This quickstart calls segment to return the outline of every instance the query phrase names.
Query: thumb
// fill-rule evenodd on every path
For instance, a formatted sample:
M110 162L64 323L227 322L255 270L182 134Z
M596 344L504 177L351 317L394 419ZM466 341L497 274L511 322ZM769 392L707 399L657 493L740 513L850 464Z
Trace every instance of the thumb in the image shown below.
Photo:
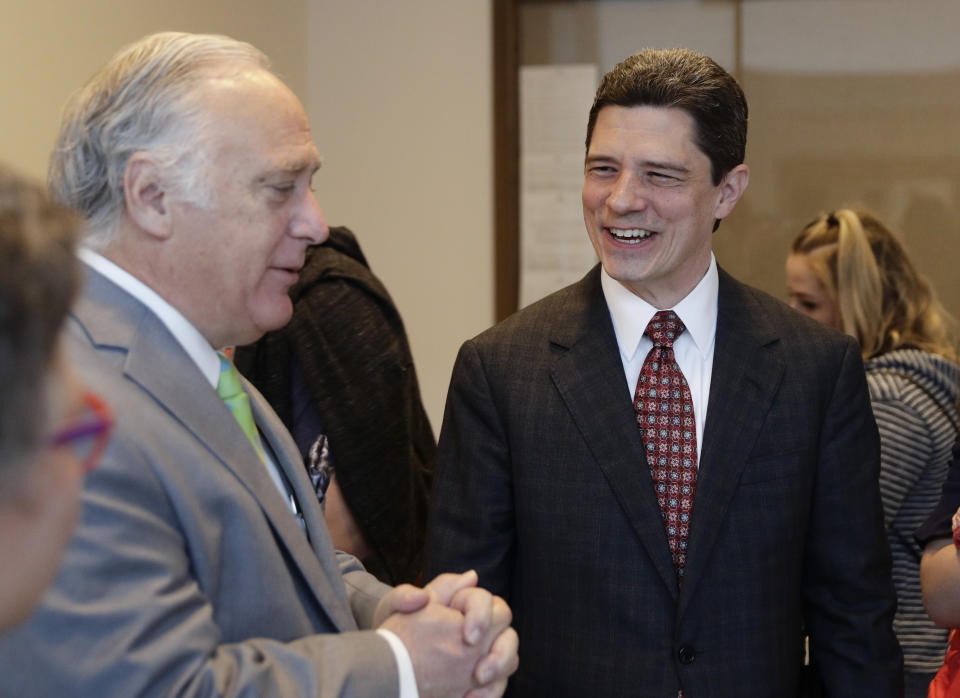
M378 603L374 616L374 627L378 627L382 622L395 613L412 613L418 611L429 603L431 596L427 590L417 588L408 584L403 584L388 592Z
M473 570L469 570L460 574L452 574L450 573L439 575L426 585L425 589L429 590L433 596L434 600L442 605L449 605L456 593L464 589L477 586L478 580L477 572Z

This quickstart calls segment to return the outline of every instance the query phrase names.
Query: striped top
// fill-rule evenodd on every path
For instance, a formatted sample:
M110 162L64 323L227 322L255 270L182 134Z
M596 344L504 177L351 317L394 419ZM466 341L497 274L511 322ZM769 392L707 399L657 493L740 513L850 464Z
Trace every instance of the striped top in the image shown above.
M926 519L937 503L945 479L960 421L957 406L960 367L942 357L916 349L898 349L866 361L867 380L881 441L880 487L883 503L885 524L893 560L893 576L898 603L893 627L903 650L906 671L934 672L942 664L948 631L934 625L923 608L919 575L921 551L912 534Z

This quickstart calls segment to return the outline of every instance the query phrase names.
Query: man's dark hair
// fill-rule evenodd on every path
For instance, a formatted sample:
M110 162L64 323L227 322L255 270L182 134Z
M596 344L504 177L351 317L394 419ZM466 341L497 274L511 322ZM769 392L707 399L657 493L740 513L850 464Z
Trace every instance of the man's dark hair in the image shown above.
M746 144L748 109L742 89L731 75L710 58L686 49L647 49L631 56L618 64L604 76L598 88L589 115L585 145L588 150L598 114L605 106L652 106L682 109L690 115L695 125L694 139L698 147L710 160L713 185L718 185L729 171L744 161Z

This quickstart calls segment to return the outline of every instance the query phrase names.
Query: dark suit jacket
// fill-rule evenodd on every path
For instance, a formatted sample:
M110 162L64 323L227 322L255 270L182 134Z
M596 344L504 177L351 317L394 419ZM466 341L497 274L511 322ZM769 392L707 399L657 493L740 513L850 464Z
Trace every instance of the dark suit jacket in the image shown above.
M159 319L141 303L96 272L90 272L86 291L70 322L69 355L85 382L108 399L117 414L117 425L104 458L84 483L82 518L52 590L45 597L36 615L25 625L0 640L0 695L20 698L172 696L395 696L398 692L396 662L385 640L369 629L375 605L388 588L366 573L356 559L333 551L320 508L289 434L258 392L246 383L256 423L302 506L306 535L226 405Z
M858 346L721 272L715 356L684 583L678 588L638 429L597 267L579 282L531 306L463 345L455 366L441 436L428 541L428 572L477 568L481 584L504 596L513 607L521 644L521 663L510 690L514 696L675 696L681 687L687 698L781 698L796 695L801 658L801 624L805 621L829 696L901 696L901 654L890 627L895 604L878 487L879 446Z
M331 455L343 496L374 554L364 562L370 571L389 583L416 582L421 572L430 482L436 450L433 432L421 401L417 377L402 320L385 287L371 271L354 235L345 227L333 227L326 243L309 247L299 281L289 291L295 308L289 325L268 334L252 345L236 348L236 367L258 387L294 435L319 422L330 441ZM296 414L291 397L296 388L304 389L307 413ZM307 449L317 433L307 433ZM294 386L295 376L306 385Z

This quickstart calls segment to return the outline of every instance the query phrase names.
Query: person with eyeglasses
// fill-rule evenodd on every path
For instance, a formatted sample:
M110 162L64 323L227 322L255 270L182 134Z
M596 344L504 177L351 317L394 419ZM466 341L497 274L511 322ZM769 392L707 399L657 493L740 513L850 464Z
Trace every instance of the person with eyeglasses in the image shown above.
M108 405L79 382L59 346L60 331L79 284L79 265L74 249L78 223L72 214L49 201L40 187L0 165L0 384L4 393L0 405L0 561L0 632L19 624L29 615L56 573L78 516L79 500L84 474L95 466L107 443L113 419Z

